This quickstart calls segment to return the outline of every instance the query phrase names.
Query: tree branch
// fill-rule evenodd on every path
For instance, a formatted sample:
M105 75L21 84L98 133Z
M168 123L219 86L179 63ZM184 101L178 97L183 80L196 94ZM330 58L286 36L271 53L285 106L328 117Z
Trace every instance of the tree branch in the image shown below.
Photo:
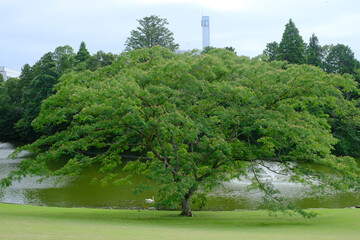
M269 109L272 107L272 106L281 101L286 99L293 98L297 96L302 95L307 92L314 87L314 84L313 84L308 88L301 92L300 93L291 95L287 97L285 96L289 94L291 90L295 88L294 85L295 82L300 75L300 74L296 76L289 82L293 82L292 83L289 89L287 90L273 102L269 104L264 108Z
M268 196L272 199L278 202L280 201L274 197L270 192L268 192L264 185L259 179L255 170L254 163L254 159L253 161L251 147L249 136L248 138L249 154L251 166L251 169L254 175L254 177L256 181L259 185L259 188Z

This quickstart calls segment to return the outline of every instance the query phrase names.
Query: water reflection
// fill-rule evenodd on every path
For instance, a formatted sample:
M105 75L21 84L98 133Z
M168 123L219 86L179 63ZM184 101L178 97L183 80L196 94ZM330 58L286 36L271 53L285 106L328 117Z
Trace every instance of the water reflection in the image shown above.
M9 188L0 190L0 202L24 204L70 207L89 207L112 208L127 208L142 207L146 206L144 199L153 196L155 192L145 191L140 194L133 194L133 186L112 186L102 187L98 185L90 185L91 180L99 174L96 169L90 169L78 178L69 179L57 185L54 184L57 179L53 178L47 179L41 183L37 182L38 178L32 177L27 177L20 182L16 182ZM290 198L300 206L304 208L338 208L349 207L359 205L360 201L360 193L330 193L326 195L310 197L305 197L306 189L301 185L287 182L268 172L264 168L262 174L263 179L270 181L281 191L283 195ZM259 192L253 191L248 193L245 188L251 183L245 179L231 181L215 189L209 194L210 200L208 206L203 209L218 210L251 209L255 209L259 207ZM22 158L31 157L28 152L24 152L16 159L7 159L8 155L14 151L15 145L8 143L0 143L0 178L5 177L11 171L17 169ZM137 178L138 183L146 179Z

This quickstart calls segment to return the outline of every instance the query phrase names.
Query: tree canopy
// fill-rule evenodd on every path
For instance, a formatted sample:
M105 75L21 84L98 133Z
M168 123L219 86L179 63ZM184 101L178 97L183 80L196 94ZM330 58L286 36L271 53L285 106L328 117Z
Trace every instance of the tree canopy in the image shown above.
M293 210L305 216L312 216L280 196L272 184L259 178L259 167L267 162L282 166L282 174L289 174L290 181L310 185L315 191L323 191L328 188L340 190L359 188L360 171L354 159L347 157L336 157L331 153L337 140L332 134L328 120L331 114L350 114L342 109L342 104L355 104L345 99L343 92L356 90L356 84L350 77L327 74L318 68L304 65L293 65L282 62L264 62L236 56L233 52L222 49L214 49L207 54L197 55L173 53L165 48L156 47L123 53L116 62L95 72L66 73L56 86L56 93L43 102L40 114L32 124L37 130L56 126L58 130L55 134L45 135L33 143L18 149L17 153L25 149L38 154L34 159L24 160L20 169L1 181L2 185L10 185L11 181L27 174L38 174L44 176L58 175L73 176L90 166L97 165L106 175L100 182L120 184L130 181L132 175L143 174L157 183L159 204L172 208L180 207L182 215L191 216L191 198L205 199L207 191L222 182L242 176L251 177L252 187L263 192L263 198L270 210ZM54 161L61 162L59 169L48 169L48 163ZM130 171L130 175L124 178L119 173L123 170Z
M140 25L136 30L132 30L129 37L126 41L125 46L126 44L126 50L129 50L145 48L150 48L154 46L160 46L165 47L173 51L177 50L180 44L176 44L174 41L173 33L165 26L169 24L165 18L161 18L155 15L150 15L152 16L142 18L144 19L137 20Z

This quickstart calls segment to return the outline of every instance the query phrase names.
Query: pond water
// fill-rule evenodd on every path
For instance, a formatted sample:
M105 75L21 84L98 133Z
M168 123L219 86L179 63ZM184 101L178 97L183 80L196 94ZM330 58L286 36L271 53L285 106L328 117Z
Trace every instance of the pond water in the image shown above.
M144 200L151 197L156 194L151 191L145 191L139 194L133 194L133 186L112 186L102 187L98 185L90 185L91 180L99 174L96 169L87 169L80 177L67 180L56 185L55 186L56 178L47 179L40 183L36 177L26 177L20 182L14 182L11 187L4 189L0 189L0 202L49 206L74 207L111 208L135 208L148 207ZM306 197L306 188L298 184L288 183L283 179L279 179L270 172L267 172L265 168L263 172L263 177L273 182L274 186L280 190L284 196L289 198L303 208L339 208L352 207L360 204L360 193L330 193L326 195L321 195L313 197ZM259 209L259 193L255 191L251 192L245 191L250 182L245 179L234 180L214 189L209 195L209 201L207 206L202 209L213 210ZM30 157L28 153L24 151L17 159L9 159L8 155L12 153L16 146L9 143L0 143L0 179L7 176L9 172L16 169L23 158ZM139 178L135 181L139 183L146 180Z

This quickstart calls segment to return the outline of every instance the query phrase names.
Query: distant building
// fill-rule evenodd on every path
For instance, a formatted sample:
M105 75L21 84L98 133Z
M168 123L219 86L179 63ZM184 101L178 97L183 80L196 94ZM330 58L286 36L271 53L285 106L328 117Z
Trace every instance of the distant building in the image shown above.
M0 75L1 73L5 81L9 79L10 78L19 78L19 77L21 73L22 72L20 72L16 70L1 66L0 67Z
M209 20L209 16L203 16L202 19L201 23L202 29L202 39L203 49L210 46L210 33Z

